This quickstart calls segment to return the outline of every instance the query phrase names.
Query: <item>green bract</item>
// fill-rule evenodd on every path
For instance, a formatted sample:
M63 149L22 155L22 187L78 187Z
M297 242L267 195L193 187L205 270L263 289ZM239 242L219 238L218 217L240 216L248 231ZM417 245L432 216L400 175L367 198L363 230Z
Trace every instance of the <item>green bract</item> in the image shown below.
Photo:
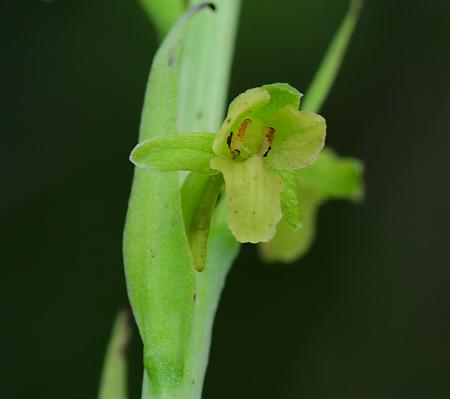
M325 120L317 114L298 110L302 94L287 84L278 83L248 90L239 96L230 104L226 118L216 136L209 133L194 133L171 135L142 142L133 150L130 159L137 166L162 171L184 170L214 174L216 170L222 172L225 182L228 206L228 225L239 242L269 242L275 234L277 225L283 216L289 226L294 229L301 227L295 179L295 171L313 163L324 145L326 130Z

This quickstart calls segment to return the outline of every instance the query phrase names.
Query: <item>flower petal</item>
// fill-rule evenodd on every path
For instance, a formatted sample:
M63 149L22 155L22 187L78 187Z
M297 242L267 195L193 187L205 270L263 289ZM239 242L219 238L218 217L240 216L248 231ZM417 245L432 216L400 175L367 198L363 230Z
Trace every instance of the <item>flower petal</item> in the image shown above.
M326 124L325 119L316 114L297 110L291 106L287 106L276 113L272 115L270 122L275 131L272 148L267 157L267 161L275 168L281 170L293 170L305 167L313 163L324 145L326 133Z
M266 167L262 158L258 156L254 156L243 162L238 162L226 157L216 157L211 162L211 168L220 170L224 175L228 205L228 223L231 230L238 241L255 243L260 242L266 242L272 239L276 231L276 226L282 216L280 201L280 194L282 190L282 178Z
M317 212L322 200L313 193L306 191L300 191L300 201L302 209L303 219L303 227L296 231L293 230L284 219L277 225L277 232L274 238L270 242L260 244L259 248L263 259L267 262L274 262L291 263L306 253L312 245L316 230L317 216Z
M283 180L283 190L281 193L281 207L283 216L283 220L288 224L291 229L295 231L299 229L303 226L302 217L300 210L298 195L297 180L294 173L290 172L282 172L280 174Z
M363 185L363 166L362 162L354 158L344 157L339 157L331 148L326 148L320 154L316 162L310 167L297 171L296 174L300 187L305 187L318 193L325 197L341 199L348 199L359 200L363 195L364 188Z
M292 106L294 109L298 109L300 105L300 101L303 94L293 87L286 83L275 83L271 84L262 86L263 89L267 90L270 96L270 100L258 113L263 118L273 112L283 108L288 105Z
M269 102L270 98L269 92L260 87L258 88L249 89L235 98L230 105L228 111L227 116L220 129L213 143L213 150L218 155L229 155L229 149L227 145L227 140L230 134L230 132L238 128L241 122L251 114L255 112Z

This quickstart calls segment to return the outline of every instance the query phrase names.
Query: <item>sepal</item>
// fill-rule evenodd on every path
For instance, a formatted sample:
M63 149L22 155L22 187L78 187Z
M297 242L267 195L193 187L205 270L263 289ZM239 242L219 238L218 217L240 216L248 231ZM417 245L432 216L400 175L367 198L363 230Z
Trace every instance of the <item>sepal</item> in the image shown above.
M212 150L212 143L216 134L210 133L185 133L181 134L167 135L144 141L138 144L133 150L130 156L130 161L138 167L160 171L193 171L212 174L217 173L210 168L209 162L215 155Z

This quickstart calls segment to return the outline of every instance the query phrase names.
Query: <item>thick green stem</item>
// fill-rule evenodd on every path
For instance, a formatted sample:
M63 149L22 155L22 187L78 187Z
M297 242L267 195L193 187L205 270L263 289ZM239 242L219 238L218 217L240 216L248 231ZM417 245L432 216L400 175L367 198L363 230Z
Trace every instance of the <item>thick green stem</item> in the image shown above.
M215 0L216 12L200 15L190 26L181 57L179 94L178 131L217 131L224 117L228 90L228 86L240 5L240 0ZM196 294L191 345L186 361L192 390L189 399L200 399L207 366L214 318L226 276L239 250L239 246L229 230L226 220L227 215L225 201L221 200L213 219L207 249L207 262L204 272L196 272ZM191 5L199 3L199 0L190 0Z
M153 399L182 399L189 398L190 385L186 385L186 356L188 356L192 332L195 288L195 268L185 231L182 208L179 177L177 172L162 173L136 168L130 199L124 235L124 258L127 286L133 311L144 345L144 363L149 382L148 391ZM169 34L155 56L147 87L140 129L140 140L158 137L176 131L178 102L179 50L182 40L185 36L187 24L194 15L208 6L208 3L190 8L181 18Z
M199 14L191 23L185 38L178 77L172 75L172 79L179 79L178 94L177 124L178 131L216 131L224 116L240 0L215 0L216 12ZM142 399L200 399L208 359L213 321L226 276L231 265L238 252L239 246L229 230L226 221L226 204L221 200L213 217L207 248L207 262L204 272L194 272L194 291L188 307L179 305L183 311L190 310L190 336L188 345L181 350L184 358L183 372L175 385L168 381L156 382L160 389L155 389L151 371L145 373L142 394ZM155 293L159 297L159 292L148 293L144 292L145 285L151 284L156 291L156 284L164 284L164 278L170 278L169 274L156 276L145 266L148 261L148 240L153 241L159 226L150 227L147 222L152 219L154 223L166 213L167 209L152 210L144 195L152 195L153 189L143 187L142 197L131 196L139 202L132 205L129 216L129 225L141 225L141 230L136 232L139 236L125 235L132 254L136 253L141 257L134 262L138 268L135 279L128 272L129 280L135 280L145 303L149 303L153 308L139 309L139 302L134 305L135 313L142 312L149 316L140 316L154 322L158 321L152 313L162 311L153 307ZM159 258L157 263L152 262L154 269L163 271L167 267L174 269L175 258L184 259L177 253L165 253L165 259ZM144 344L151 355L158 354L160 350L152 345L151 337L144 334ZM142 129L146 127L145 114L151 112L150 106L154 107L153 112L164 112L159 104L145 106ZM176 208L178 217L178 193L165 192L177 201L168 205ZM142 242L144 237L143 247L137 250L133 248L133 239ZM143 182L135 181L134 191L138 187L143 186ZM148 280L141 283L138 279L138 273ZM158 346L162 340L158 338L152 342L154 346ZM191 0L190 5L203 3L197 0ZM182 272L187 278L185 266L180 265ZM135 208L137 212L134 220L130 219ZM185 245L185 241L178 237L178 243ZM168 184L160 180L159 183L165 188ZM142 172L143 178L149 179L149 175ZM185 296L188 301L189 288ZM158 207L163 204L157 201ZM141 326L141 330L145 330L145 326ZM129 286L131 292L134 287ZM158 216L158 212L164 212Z

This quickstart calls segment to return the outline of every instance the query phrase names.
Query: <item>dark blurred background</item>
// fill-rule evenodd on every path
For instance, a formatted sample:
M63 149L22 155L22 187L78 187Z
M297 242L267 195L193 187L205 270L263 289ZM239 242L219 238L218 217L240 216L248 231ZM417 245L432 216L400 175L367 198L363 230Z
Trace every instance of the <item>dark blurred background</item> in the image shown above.
M211 360L205 388L205 398L400 399L442 399L450 397L450 264L449 259L450 37L450 0L368 0L337 82L322 112L328 123L328 143L342 154L360 157L366 164L367 198L362 205L331 201L320 211L318 239L306 257L293 266L262 265L253 246L245 246L228 279L216 322ZM0 200L1 240L1 398L95 398L105 347L117 308L126 301L121 255L121 238L133 168L126 158L136 141L145 81L157 45L155 32L134 0L58 0L52 2L5 0L0 4L1 154L1 193ZM248 88L275 81L286 81L305 91L347 6L347 0L244 0L230 91L230 98ZM139 339L135 336L130 350L132 392L137 399L141 379Z

